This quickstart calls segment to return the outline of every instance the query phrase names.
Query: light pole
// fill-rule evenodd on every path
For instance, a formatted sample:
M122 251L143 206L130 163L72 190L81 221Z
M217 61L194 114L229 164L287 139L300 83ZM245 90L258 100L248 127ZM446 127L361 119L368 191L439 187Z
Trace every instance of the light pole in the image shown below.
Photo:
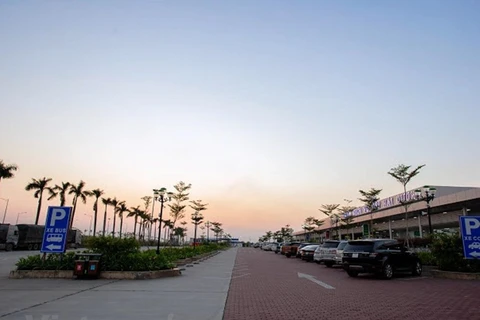
M156 253L158 254L160 253L160 249L161 229L161 224L163 216L163 211L164 203L170 201L173 194L172 192L167 192L166 188L162 188L158 190L154 190L154 195L155 195L154 199L158 199L160 203L159 223L158 230L157 246Z
M89 236L91 236L92 228L91 229L92 225L92 220L93 216L92 215L84 214L85 216L90 217L89 228Z
M208 220L205 224L205 226L207 229L207 244L209 241L209 233L210 227L211 225L209 221Z
M433 235L433 230L431 222L430 206L429 204L435 197L436 192L436 188L431 187L427 186L423 186L423 192L422 194L422 190L418 189L415 190L415 198L418 200L422 200L426 202L427 206L427 212L429 227L429 235Z
M19 216L22 214L28 213L26 212L19 212L21 213L17 213L16 223L14 224L18 224Z
M9 199L1 198L0 199L6 201L6 204L3 217L2 221L2 225L5 221L7 212L9 201Z

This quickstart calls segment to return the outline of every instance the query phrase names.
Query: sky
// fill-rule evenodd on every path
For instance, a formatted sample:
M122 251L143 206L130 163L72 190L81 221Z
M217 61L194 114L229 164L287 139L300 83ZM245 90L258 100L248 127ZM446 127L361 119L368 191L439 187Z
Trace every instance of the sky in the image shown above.
M474 0L388 1L379 0L309 1L262 0L226 1L6 1L0 1L0 159L19 166L14 179L0 181L0 198L10 199L6 222L33 223L37 203L32 193L23 190L32 178L50 177L54 183L85 181L88 189L102 188L108 196L125 200L129 206L142 205L141 197L152 194L152 188L171 188L180 181L193 184L189 197L209 204L205 219L222 222L226 232L243 240L254 241L268 230L275 231L288 224L298 231L306 216L324 217L318 210L322 204L341 203L350 198L353 205L360 205L358 189L381 188L384 198L401 192L401 186L386 173L397 164L426 165L412 183L411 189L424 185L479 186L480 173L478 169L480 70L480 2ZM78 206L75 226L88 230L93 200ZM57 200L44 203L40 220L44 220L47 205L59 205ZM6 201L0 201L0 213Z

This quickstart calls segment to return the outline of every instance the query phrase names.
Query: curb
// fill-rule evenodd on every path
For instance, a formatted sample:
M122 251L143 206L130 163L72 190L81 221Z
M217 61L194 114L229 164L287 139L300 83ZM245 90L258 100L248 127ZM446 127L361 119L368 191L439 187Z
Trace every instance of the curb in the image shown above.
M155 279L159 278L179 276L181 275L181 270L177 268L167 270L147 271L106 271L100 272L98 279L135 280ZM10 279L42 278L61 279L77 279L77 277L73 275L73 271L67 270L12 270L9 275Z
M430 271L433 277L436 278L448 279L461 280L480 280L480 273L470 273L460 272L444 271L436 269L437 270L432 270Z

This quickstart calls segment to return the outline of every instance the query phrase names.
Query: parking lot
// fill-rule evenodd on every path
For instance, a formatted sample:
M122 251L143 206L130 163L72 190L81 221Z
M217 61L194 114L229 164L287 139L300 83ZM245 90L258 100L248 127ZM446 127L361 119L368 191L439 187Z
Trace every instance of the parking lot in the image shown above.
M232 320L249 319L366 319L449 319L478 319L480 302L480 281L435 279L426 274L419 277L400 276L388 281L367 275L352 279L339 267L330 268L310 262L306 262L293 257L289 259L282 255L253 248L243 248L238 250L225 311L224 319Z

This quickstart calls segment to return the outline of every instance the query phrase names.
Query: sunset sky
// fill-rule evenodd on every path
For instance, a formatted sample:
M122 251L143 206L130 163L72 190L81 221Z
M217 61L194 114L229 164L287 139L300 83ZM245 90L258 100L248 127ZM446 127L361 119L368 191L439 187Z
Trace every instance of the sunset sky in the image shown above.
M326 203L342 203L346 197L358 205L358 189L383 188L382 198L401 192L401 186L385 173L397 164L427 165L411 185L411 189L423 185L479 186L480 68L480 1L385 1L381 0L309 1L100 1L6 1L0 1L0 159L20 166L14 179L0 181L0 198L10 199L6 222L14 223L20 211L19 223L33 223L37 201L24 188L31 178L51 177L55 183L86 181L88 189L103 188L109 196L125 200L129 206L141 205L141 196L150 195L153 188L171 187L181 180L192 184L191 197L209 203L206 219L223 222L225 231L244 240L255 240L267 230L274 231L289 223L297 231L307 215L323 218L317 208ZM87 230L93 201L78 207L76 226ZM44 204L40 221L44 222L47 205L58 205L58 201ZM6 202L0 200L1 215Z

